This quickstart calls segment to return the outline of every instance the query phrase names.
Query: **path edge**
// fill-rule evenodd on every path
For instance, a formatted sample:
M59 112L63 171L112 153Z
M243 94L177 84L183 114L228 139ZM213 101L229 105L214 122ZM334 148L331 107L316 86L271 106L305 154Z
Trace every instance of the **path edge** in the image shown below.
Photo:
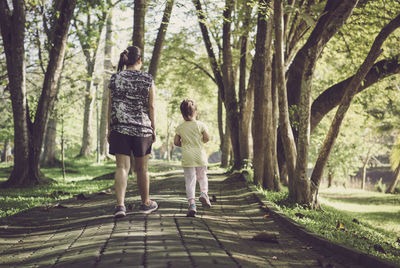
M400 268L400 267L394 263L360 251L338 243L328 240L328 239L309 231L307 228L301 225L277 209L273 203L266 200L262 193L260 193L255 185L250 183L246 178L246 174L240 173L242 179L246 184L248 188L254 195L259 203L261 208L273 215L275 220L277 220L281 224L295 232L301 238L324 248L335 252L338 254L355 260L358 264L368 268Z

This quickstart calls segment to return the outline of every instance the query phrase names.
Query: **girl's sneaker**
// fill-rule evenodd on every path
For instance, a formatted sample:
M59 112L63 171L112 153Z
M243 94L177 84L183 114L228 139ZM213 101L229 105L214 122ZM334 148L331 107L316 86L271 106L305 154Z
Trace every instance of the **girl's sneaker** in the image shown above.
M116 218L121 218L126 216L126 210L125 206L117 206L115 207L114 216Z
M211 206L212 206L207 193L202 192L200 195L199 200L202 204L203 207L211 208Z
M195 217L196 211L197 213L196 207L197 206L193 203L191 203L188 208L187 217Z
M146 214L150 213L158 209L158 205L157 202L150 200L150 204L149 205L141 204L139 208L139 211Z

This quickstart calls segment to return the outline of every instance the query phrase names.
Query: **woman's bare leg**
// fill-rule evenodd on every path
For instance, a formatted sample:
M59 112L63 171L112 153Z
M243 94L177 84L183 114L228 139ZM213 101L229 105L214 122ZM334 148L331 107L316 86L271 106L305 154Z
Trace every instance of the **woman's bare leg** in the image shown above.
M148 156L150 155L147 155L143 157L135 157L135 171L137 175L137 183L141 197L142 204L149 205L150 202L149 197L149 185L148 164Z
M127 185L128 176L130 167L130 156L125 155L121 154L116 154L116 165L117 167L114 178L115 180L115 188L117 203L118 206L124 206L124 202Z

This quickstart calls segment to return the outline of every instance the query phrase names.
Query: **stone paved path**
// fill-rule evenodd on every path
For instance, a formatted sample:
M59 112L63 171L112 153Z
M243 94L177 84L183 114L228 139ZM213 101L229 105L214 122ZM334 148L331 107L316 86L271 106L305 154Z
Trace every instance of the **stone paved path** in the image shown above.
M139 198L134 182L130 181L127 202L130 206L127 217L116 220L112 217L114 198L114 194L93 194L86 200L68 200L60 203L67 208L35 208L0 221L0 267L208 267L357 267L354 262L299 239L295 233L278 224L273 216L265 217L265 212L256 196L238 176L227 178L221 175L210 175L210 195L215 195L216 199L211 209L198 208L197 218L186 218L186 206L183 173L176 171L171 172L151 179L151 198L157 201L160 206L159 210L149 215L144 215L137 212ZM262 233L268 241L257 241L252 238Z

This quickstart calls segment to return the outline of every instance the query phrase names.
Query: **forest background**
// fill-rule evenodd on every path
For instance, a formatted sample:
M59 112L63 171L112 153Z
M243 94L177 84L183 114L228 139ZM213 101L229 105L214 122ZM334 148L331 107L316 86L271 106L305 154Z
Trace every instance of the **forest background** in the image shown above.
M27 170L24 175L15 166L8 183L16 185L35 184L41 180L40 166L59 165L62 158L87 157L99 152L98 161L108 156L105 129L108 78L115 70L120 54L133 40L144 47L144 70L155 74L157 90L156 106L158 139L154 147L154 156L178 160L180 152L171 146L175 128L182 120L178 104L185 98L192 98L198 103L199 119L208 124L212 140L206 147L209 155L220 152L222 166L232 165L234 170L249 166L254 169L254 182L268 189L279 190L280 184L289 185L289 192L295 202L314 205L321 178L342 184L362 170L360 187L365 187L366 168L373 163L392 175L385 182L390 193L394 191L399 175L400 154L399 149L400 81L399 74L399 1L395 0L334 1L182 1L18 1L10 9L8 1L2 1L2 12L10 11L14 16L2 15L2 35L0 51L1 78L0 138L4 161L8 158L7 153L19 143L13 141L21 131L19 116L28 113L27 128L32 136L27 143ZM22 24L24 53L11 50L14 40L8 40L7 23L23 16L27 19ZM23 54L24 78L19 87L10 81L10 65L5 58ZM331 122L338 122L336 107L340 104L346 108L346 93L351 104L342 124L331 127ZM64 25L65 54L54 52L55 44L64 42L53 33ZM26 106L18 112L11 102L19 103L14 93L19 90L24 93ZM63 60L51 75L48 67L52 64L50 55L56 55ZM164 39L158 54L158 65L152 65L159 38ZM41 100L47 86L50 98L43 111ZM62 14L71 15L69 25L65 25ZM62 3L68 3L75 8L69 11ZM15 22L13 28L16 37L19 30ZM143 40L134 37L142 31ZM337 140L334 135L330 129L337 130ZM169 21L161 22L167 13ZM22 159L16 151L15 160ZM290 118L290 124L285 123L285 117ZM35 160L39 154L41 165Z

